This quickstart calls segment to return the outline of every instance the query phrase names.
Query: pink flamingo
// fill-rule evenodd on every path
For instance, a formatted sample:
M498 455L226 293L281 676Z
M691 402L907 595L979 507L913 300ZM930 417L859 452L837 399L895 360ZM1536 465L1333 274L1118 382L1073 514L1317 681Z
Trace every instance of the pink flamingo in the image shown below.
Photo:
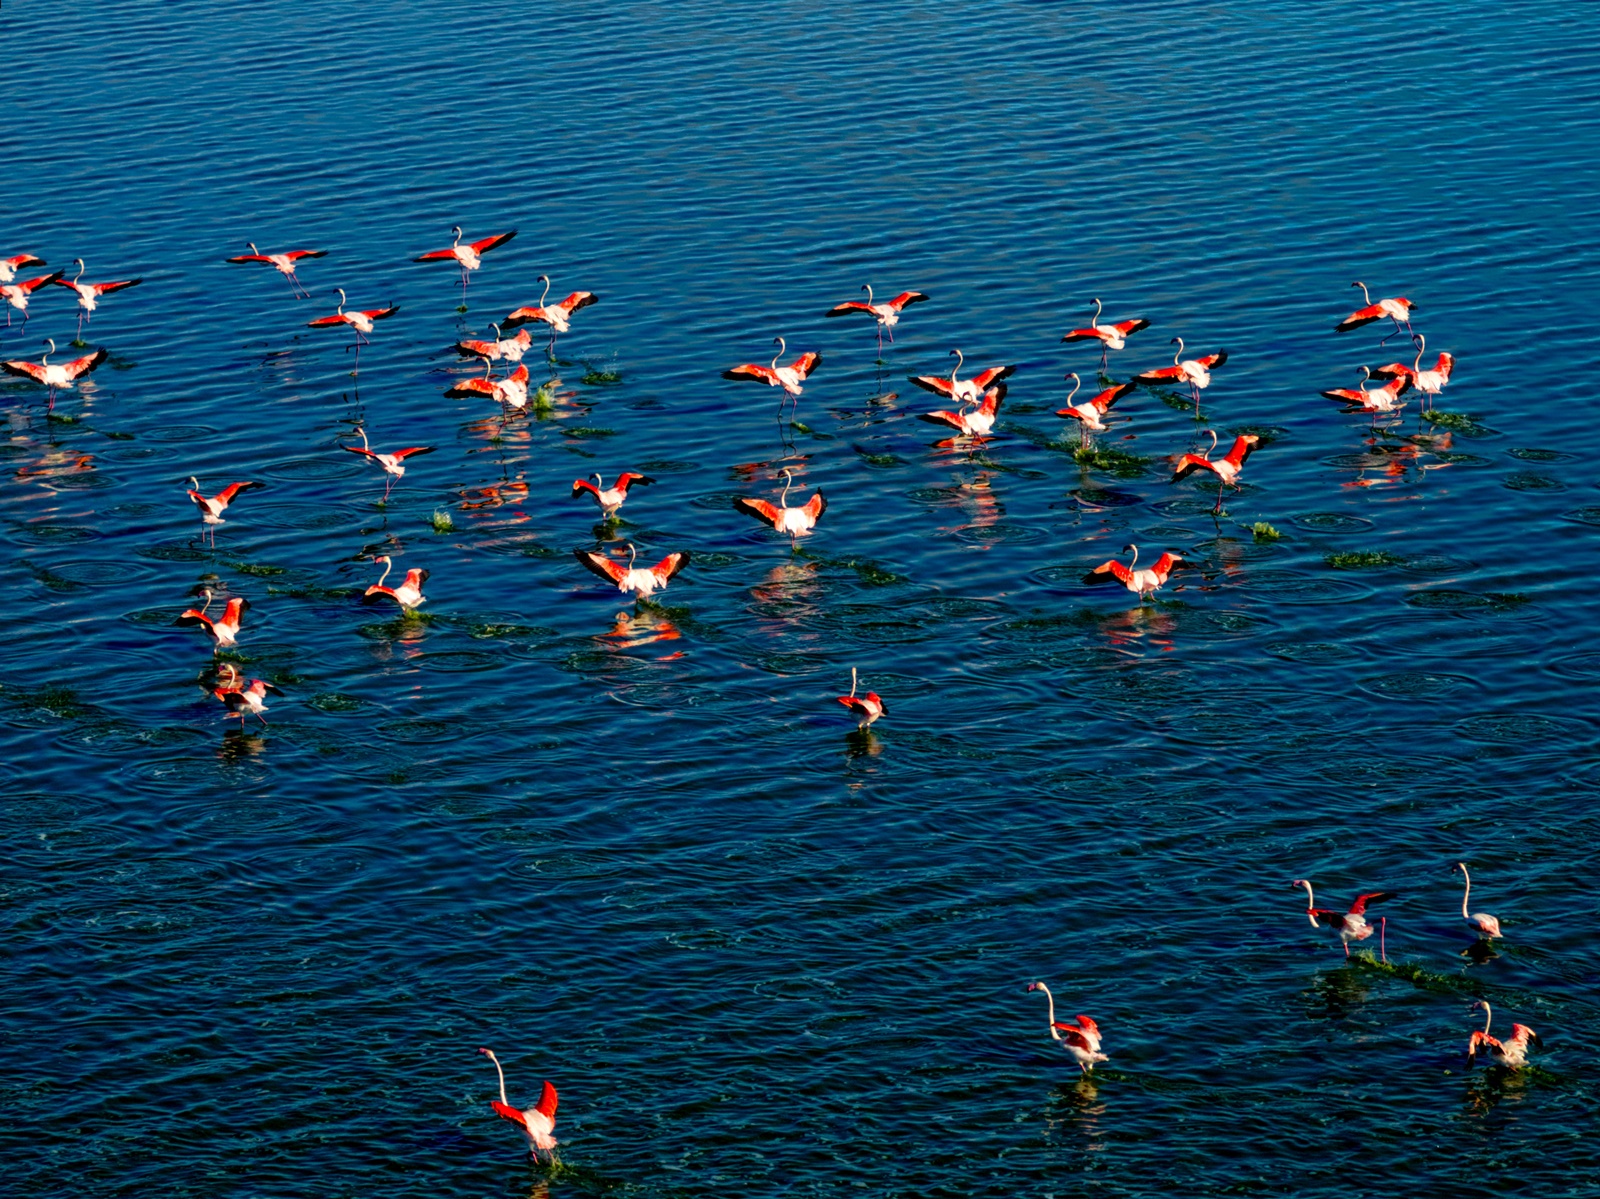
M26 267L47 265L46 261L40 257L30 254L24 253L0 259L0 284L9 283L13 281L18 270Z
M1484 938L1491 940L1502 936L1500 924L1497 918L1492 915L1481 913L1468 914L1468 906L1471 884L1470 875L1464 862L1458 862L1456 868L1463 873L1466 885L1462 905L1462 917L1474 931Z
M243 597L234 597L227 602L222 616L218 618L209 618L206 613L213 598L213 592L207 587L198 593L206 600L201 609L186 609L174 622L174 626L202 627L214 641L214 653L223 646L235 646L243 615L251 605Z
M517 364L531 345L532 337L527 329L521 329L513 338L503 338L501 326L497 324L490 324L496 335L496 340L467 339L457 343L455 348L462 357L477 357L489 362L504 360Z
M1361 366L1363 381L1358 389L1328 389L1319 393L1325 398L1351 406L1349 410L1372 414L1384 414L1396 412L1405 404L1399 397L1411 386L1414 373L1393 374L1382 388L1370 390L1366 387L1366 381L1374 376L1367 366Z
M28 309L29 299L32 293L41 287L56 283L62 279L65 271L57 270L51 274L23 281L0 284L0 296L8 304L6 328L11 327L11 310L14 309L23 313L22 329L25 330L29 316Z
M1228 360L1228 352L1224 349L1212 354L1189 360L1181 360L1184 344L1182 337L1176 337L1171 340L1178 346L1172 366L1142 372L1133 377L1133 382L1146 385L1152 385L1164 382L1183 382L1190 386L1197 418L1199 414L1200 391L1208 387L1211 380L1211 371L1224 365Z
M410 447L386 453L371 450L363 427L358 429L362 439L362 448L345 445L340 447L348 452L360 455L380 465L386 471L387 479L384 500L388 500L393 484L403 478L406 471L404 463L407 458L434 452L435 447Z
M1078 420L1080 424L1081 444L1086 447L1089 443L1089 432L1105 432L1108 426L1103 423L1103 418L1114 404L1136 388L1136 384L1131 381L1109 387L1091 399L1076 405L1071 404L1082 384L1076 372L1070 372L1064 377L1073 380L1074 386L1068 398L1068 406L1057 411L1056 415Z
M50 389L47 411L52 411L56 390L60 388L71 389L78 378L95 370L108 356L108 350L102 347L89 354L62 364L50 365L47 357L57 349L52 338L45 341L49 347L39 363L19 360L0 362L0 369L10 374L28 378Z
M346 295L344 289L338 287L337 292L341 298L336 313L307 322L307 327L317 328L347 325L354 331L356 352L355 369L359 370L359 351L362 345L371 343L365 335L373 331L375 321L388 318L399 310L399 306L392 304L382 309L345 312Z
M1344 948L1345 956L1349 958L1349 943L1353 940L1366 940L1375 931L1364 915L1369 904L1396 898L1398 893L1382 891L1359 895L1346 912L1317 908L1314 903L1314 897L1311 884L1306 879L1293 880L1293 886L1306 888L1308 896L1307 916L1313 927L1323 927L1318 921L1319 917L1329 921L1327 927L1336 928Z
M798 507L787 507L787 496L792 486L792 469L787 467L782 470L785 480L778 506L765 500L743 497L736 498L732 504L735 509L768 525L776 531L790 535L792 545L795 538L810 533L827 509L827 501L819 488L805 505Z
M393 565L390 555L380 555L373 558L374 562L385 564L385 569L377 584L368 587L363 594L364 601L371 602L384 597L391 599L399 605L404 614L409 614L423 603L426 597L422 593L422 586L430 576L430 571L418 568L409 569L400 585L394 589L383 585Z
M1529 1026L1518 1023L1513 1024L1511 1037L1503 1042L1489 1035L1489 1030L1492 1019L1492 1008L1486 1000L1476 1000L1472 1007L1481 1007L1486 1013L1485 1028L1480 1031L1474 1031L1469 1039L1468 1050L1468 1063L1469 1069L1475 1062L1476 1055L1480 1047L1488 1051L1495 1064L1508 1069L1517 1070L1527 1065L1528 1051L1531 1043L1540 1042L1538 1034Z
M492 1109L500 1116L518 1125L528 1139L530 1156L537 1160L542 1149L546 1153L551 1164L557 1164L557 1141L553 1134L558 1100L556 1089L548 1080L543 1080L540 1099L537 1104L523 1111L510 1105L506 1094L503 1071L495 1054L487 1048L480 1048L479 1052L487 1057L495 1064L500 1088L500 1100L491 1102Z
M516 229L503 234L490 236L461 246L462 228L458 225L453 227L454 241L451 247L428 252L416 258L415 262L443 261L447 260L456 262L460 269L460 282L462 289L462 306L464 310L469 273L481 266L481 255L507 242L516 236Z
M1206 429L1201 433L1211 433L1212 445L1202 454L1186 453L1178 457L1174 473L1169 483L1175 483L1199 470L1209 471L1219 479L1217 500L1214 512L1220 512L1224 486L1231 486L1239 490L1238 477L1248 457L1259 447L1260 435L1248 434L1238 436L1228 454L1220 459L1213 460L1208 455L1216 449L1217 435L1214 430Z
M849 695L836 697L838 702L846 706L858 718L858 730L865 730L877 720L887 714L886 705L877 693L869 691L863 696L857 697L857 670L852 666L852 688Z
M221 667L231 673L226 679L219 677L217 687L213 689L213 695L229 709L230 716L238 715L242 730L247 714L255 714L265 728L264 712L268 709L264 702L267 692L282 695L281 689L263 680L252 678L246 683L237 668L231 663L224 662Z
M1401 332L1400 325L1404 323L1406 332L1415 336L1411 326L1410 315L1417 305L1403 297L1380 299L1377 303L1372 302L1365 282L1357 281L1350 286L1363 289L1365 307L1351 313L1334 328L1336 332L1348 331L1387 317L1393 321L1394 329L1380 341L1380 345L1385 344L1389 337L1397 335Z
M943 410L917 414L917 419L930 423L943 425L955 430L958 435L976 438L985 438L991 432L996 421L998 408L1007 393L1007 384L1002 382L986 390L979 401L963 400L961 410L954 412Z
M624 472L619 474L610 488L603 488L602 476L596 473L591 476L593 483L582 480L575 480L572 487L572 498L587 492L599 506L605 518L610 519L625 501L630 487L634 485L649 485L655 482L653 478L634 472Z
M514 328L533 320L547 324L550 328L548 351L553 351L557 334L569 332L571 315L582 309L598 302L599 297L589 291L575 291L559 303L550 305L544 304L550 289L550 278L546 275L541 275L537 278L545 283L545 288L538 305L519 307L507 315L502 323L505 328Z
M1051 1036L1079 1065L1082 1072L1089 1073L1097 1062L1109 1061L1109 1056L1100 1052L1101 1036L1097 1023L1090 1017L1080 1014L1075 1017L1075 1023L1055 1022L1053 996L1045 983L1035 981L1028 986L1027 991L1041 991L1047 996L1049 1031Z
M222 514L241 491L262 486L259 482L245 481L231 484L213 497L206 497L199 490L198 478L192 476L189 481L193 486L185 492L200 511L202 520L202 541L204 542L206 530L210 528L211 542L214 549L216 526L225 523Z
M71 282L62 277L55 280L56 284L73 290L77 296L79 309L77 333L74 340L81 340L82 329L86 319L92 319L92 313L96 310L99 297L138 285L142 282L142 276L127 280L82 284L81 279L85 269L85 261L80 258L74 260L79 269L77 274Z
M878 344L878 354L882 355L884 331L888 331L891 345L894 339L892 331L905 307L930 299L926 294L914 291L905 291L891 299L880 303L874 303L871 285L866 283L861 289L866 291L868 297L865 302L854 300L839 303L825 313L824 317L837 317L859 312L871 315L876 321Z
M1089 327L1072 330L1060 340L1067 343L1091 340L1098 341L1102 350L1101 370L1105 370L1107 366L1107 350L1122 350L1125 346L1127 337L1150 326L1150 320L1138 318L1112 324L1102 325L1098 323L1102 310L1100 298L1093 299L1096 311Z
M1123 546L1123 552L1133 552L1132 561L1126 566L1112 559L1096 567L1085 576L1083 582L1090 585L1119 583L1143 601L1166 584L1172 571L1185 563L1184 559L1169 551L1162 554L1151 567L1137 569L1138 546L1134 545Z
M667 555L656 566L649 568L636 568L636 548L629 542L630 559L627 567L601 553L579 549L574 551L576 559L587 569L614 584L619 591L636 593L639 598L648 598L655 590L665 589L669 581L691 561L690 551L680 551Z
M957 377L958 372L964 365L964 356L958 348L948 352L958 359L949 378L938 376L912 376L910 382L953 401L980 404L983 400L985 391L998 382L1015 373L1016 365L1008 365L988 368L970 379L962 380Z
M296 250L275 254L261 254L254 243L247 243L251 253L227 258L228 263L261 263L272 266L290 282L296 298L310 298L310 294L299 281L296 272L296 263L303 259L314 259L325 257L328 252L321 250Z

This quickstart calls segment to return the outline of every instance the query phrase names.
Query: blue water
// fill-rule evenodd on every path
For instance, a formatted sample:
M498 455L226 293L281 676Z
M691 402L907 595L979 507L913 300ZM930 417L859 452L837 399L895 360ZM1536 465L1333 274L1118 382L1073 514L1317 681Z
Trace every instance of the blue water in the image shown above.
M10 1195L1134 1195L1596 1192L1595 693L1593 330L1600 269L1594 21L1586 7L1545 3L816 6L147 5L12 5L0 249L144 284L104 299L86 335L112 358L45 418L43 389L6 377L0 738L7 969L0 995L0 1150ZM1204 418L1139 391L1101 444L1150 460L1122 474L1079 466L1055 410L1097 353L1058 342L1096 298L1154 323L1110 362L1115 378L1169 362L1168 338L1231 354L1204 397ZM557 345L555 408L502 426L492 403L442 398L472 368L448 348L542 290L597 292ZM1436 424L1345 416L1316 393L1409 352L1375 327L1335 336L1360 280L1417 302L1416 327L1458 360ZM173 620L202 584L252 601L234 661L287 692L242 733L208 694L209 645ZM983 447L948 446L913 414L941 406L904 377L945 371L957 345L972 367L1017 363L996 435ZM1305 875L1329 905L1386 888L1388 970L1346 960L1288 882ZM633 607L572 561L597 539L695 559L653 604ZM477 1048L497 1050L518 1103L556 1083L564 1166L530 1167ZM1475 996L1544 1037L1536 1069L1516 1078L1463 1068ZM1264 434L1238 494L1168 482L1167 456L1209 443L1203 428ZM729 507L735 495L775 496L786 464L831 507L799 551ZM1079 582L1129 541L1196 559L1152 604ZM823 354L785 439L774 394L719 372L770 356L774 336ZM1088 1082L1049 1041L1035 978L1100 1022L1110 1058ZM878 365L870 322L820 319L862 285L926 291ZM431 571L422 621L358 603L379 552ZM53 287L0 342L7 359L73 338L72 296ZM353 368L345 334L305 328L339 286L360 309L400 304ZM410 259L466 236L520 230L474 276L463 315L453 268ZM575 476L650 473L609 532L568 491ZM381 507L382 474L337 449L362 426L377 446L432 445ZM1491 961L1470 960L1453 863L1509 934ZM247 243L329 250L300 270L310 301L266 268L224 264ZM183 487L196 474L208 492L251 478L210 550ZM863 737L836 702L855 666L890 714Z

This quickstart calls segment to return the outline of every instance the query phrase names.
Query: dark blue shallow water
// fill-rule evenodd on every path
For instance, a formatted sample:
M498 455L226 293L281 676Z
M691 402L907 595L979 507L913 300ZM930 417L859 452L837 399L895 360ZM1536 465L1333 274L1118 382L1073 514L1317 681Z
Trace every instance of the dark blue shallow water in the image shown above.
M1595 1193L1595 688L1593 332L1597 277L1595 20L1582 5L1441 4L880 6L44 5L6 6L10 60L0 247L144 284L106 299L89 332L113 357L45 420L41 388L5 380L0 776L8 962L0 1003L0 1153L11 1195L1106 1194ZM1097 297L1155 323L1111 363L1116 376L1167 362L1169 336L1232 356L1205 396L1208 424L1268 435L1219 519L1206 487L1168 486L1165 457L1206 440L1189 414L1138 392L1105 444L1153 459L1126 477L1078 466L1053 411L1094 352L1058 343ZM561 341L557 408L500 428L492 404L442 398L463 368L446 347L538 293L537 274L601 295ZM1360 302L1352 278L1413 299L1430 348L1458 355L1438 427L1408 415L1380 434L1316 395L1404 352L1330 327ZM612 536L696 561L637 614L571 560L597 533L570 480L627 468L652 474ZM224 728L204 638L170 623L203 583L252 601L235 661L283 687L267 730ZM905 374L944 371L953 345L975 365L1019 363L996 437L976 452L942 446ZM1288 883L1305 874L1329 903L1389 888L1387 950L1408 972L1348 965ZM769 392L718 377L782 336L821 353L788 460ZM1544 1035L1537 1070L1515 1078L1462 1070L1477 995ZM565 1168L530 1168L477 1047L496 1048L520 1103L555 1081ZM1148 606L1078 581L1127 542L1185 552L1200 565ZM832 504L799 553L728 507L735 494L773 496L784 463ZM1034 978L1101 1022L1111 1060L1086 1083L1045 1036ZM819 318L863 284L928 291L877 368L870 325ZM431 571L424 622L356 602L382 552ZM462 316L449 267L412 264L460 222L472 237L520 229L478 272ZM351 378L345 336L303 328L340 285L362 309L399 302ZM1470 962L1452 864L1463 857L1509 935L1494 961ZM0 343L9 359L73 337L71 295L53 288ZM434 444L380 508L381 476L336 448L361 424L377 445ZM310 302L265 268L224 265L247 242L329 249L302 271ZM192 474L209 490L253 478L210 550L182 489ZM867 738L834 702L854 665L891 711Z

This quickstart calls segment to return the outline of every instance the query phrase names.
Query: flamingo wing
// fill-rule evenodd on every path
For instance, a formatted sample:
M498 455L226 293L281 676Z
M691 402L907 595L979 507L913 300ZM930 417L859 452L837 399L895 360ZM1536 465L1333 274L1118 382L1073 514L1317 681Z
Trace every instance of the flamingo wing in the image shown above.
M1133 572L1129 567L1115 560L1110 560L1096 567L1083 577L1083 582L1092 585L1106 584L1114 582L1126 585L1133 578Z
M545 319L545 310L538 306L521 306L508 314L500 323L503 329L515 328L528 322Z
M1061 1039L1067 1043L1083 1050L1092 1052L1092 1047L1080 1027L1074 1024L1058 1024L1054 1026L1061 1030Z
M322 250L293 250L285 253L284 256L293 262L306 258L317 259L327 256L328 251Z
M21 281L13 285L26 293L31 293L40 287L52 284L61 280L64 275L64 270L58 270L48 275L35 278L31 280Z
M549 1081L545 1080L542 1085L541 1096L534 1109L553 1123L556 1113L558 1101L557 1091Z
M405 585L415 590L419 591L430 576L431 572L421 568L410 568L405 577Z
M656 481L652 478L636 472L625 472L617 477L614 486L619 492L626 495L631 485L650 485Z
M459 355L463 357L478 357L486 359L497 357L500 352L496 342L474 339L470 339L456 343L455 348Z
M459 261L457 257L455 247L432 251L419 256L412 261L416 262L423 262L441 260Z
M989 388L995 382L1009 377L1016 370L1015 364L989 368L972 377L971 382L981 390Z
M848 696L838 696L837 701L844 705L857 715L865 717L872 714L870 708L863 698Z
M409 457L422 455L435 452L436 447L408 447L393 452L393 457L398 460L403 460Z
M628 568L598 552L578 549L573 552L580 563L597 575L610 581L614 584L620 584L627 573Z
M1383 891L1378 892L1360 894L1348 909L1350 915L1363 915L1369 904L1396 898L1398 893Z
M1224 348L1215 353L1193 360L1206 369L1211 370L1224 365L1228 359L1228 352Z
M721 372L724 379L736 379L749 378L759 380L771 385L779 385L780 381L775 371L769 367L757 364L743 364Z
M363 593L363 602L371 602L380 597L388 597L399 602L394 590L386 586L374 584Z
M106 348L102 347L92 353L73 360L65 364L64 369L69 380L74 380L82 375L92 371L107 359L109 353Z
M945 410L917 414L916 419L931 423L945 425L964 433L966 427L961 414Z
M888 302L889 307L897 312L901 311L905 308L914 304L927 301L930 297L924 293L909 290L899 294Z
M1372 378L1386 381L1398 378L1414 379L1416 372L1412 366L1400 362L1396 362L1373 369L1369 372Z
M1089 327L1071 330L1061 338L1062 342L1097 341L1107 341L1106 335L1097 327Z
M400 305L392 305L378 310L363 310L363 315L369 319L374 321L388 318L398 311L399 311Z
M1210 460L1200 455L1189 453L1181 456L1178 460L1174 474L1169 482L1174 483L1189 476L1197 470L1203 470L1215 473L1215 466Z
M201 611L193 609L186 610L173 622L175 626L198 626L210 630L214 622Z
M0 362L0 369L10 374L33 379L41 384L45 383L45 369L43 365L21 360Z
M803 510L812 518L813 524L820 518L827 509L827 502L820 488L807 503L803 506Z
M461 398L479 395L493 397L496 393L496 381L475 377L460 381L447 390L444 394L447 398Z
M257 262L270 264L271 260L268 256L259 254L246 254L229 257L224 260L228 263L252 263Z
M521 1112L510 1105L497 1100L491 1100L491 1108L501 1117L515 1123L521 1128L526 1129L526 1122Z
M1137 384L1151 384L1178 380L1183 377L1183 368L1178 365L1166 367L1141 372L1132 377L1131 381Z
M1226 460L1233 462L1236 467L1242 467L1250 455L1259 447L1260 437L1254 434L1245 434L1237 437L1233 445L1226 456Z
M249 481L244 481L231 484L218 493L215 500L224 505L231 503L238 493L243 490L262 486L259 482Z
M1319 393L1322 397L1339 402L1364 407L1368 404L1366 397L1360 390L1344 388L1325 390Z
M822 361L820 353L814 351L803 354L792 363L790 369L797 373L801 379L805 379Z
M516 236L517 231L513 229L503 234L490 236L470 243L472 250L480 255L509 241Z
M346 451L372 459L377 460L380 456L368 448L345 445L341 445L340 448Z
M1137 385L1130 381L1115 385L1101 392L1090 401L1091 405L1102 414L1109 410L1118 401L1136 389Z
M947 398L953 397L953 385L950 378L941 376L911 376L908 380L929 391Z
M1453 369L1454 357L1450 352L1440 352L1435 371L1447 381Z
M861 312L876 316L871 307L865 301L852 300L839 303L825 313L824 317L837 317L857 312Z
M1312 907L1307 909L1308 914L1313 917L1321 917L1327 921L1330 927L1341 927L1345 914L1335 910L1316 908Z
M0 261L15 269L21 269L26 267L47 265L46 260L34 255L25 253L9 257Z
M674 577L690 562L691 556L689 551L678 551L664 557L652 570L662 585Z
M775 527L780 517L780 509L775 505L765 500L743 497L738 497L733 502L734 508L771 526Z
M1141 318L1136 318L1110 325L1124 338L1149 326L1151 322L1147 319Z
M598 302L599 297L592 292L584 291L574 291L565 299L555 306L564 310L569 315Z
M1335 332L1347 331L1368 324L1381 318L1385 315L1380 302L1354 311L1335 326Z
M307 327L329 327L348 323L349 318L341 312L315 319L307 323Z
M571 496L575 498L585 491L589 492L598 500L600 496L599 489L592 483L582 479L573 481Z
M142 281L142 277L136 277L132 279L120 281L113 281L94 284L93 287L97 295L105 295L139 285Z

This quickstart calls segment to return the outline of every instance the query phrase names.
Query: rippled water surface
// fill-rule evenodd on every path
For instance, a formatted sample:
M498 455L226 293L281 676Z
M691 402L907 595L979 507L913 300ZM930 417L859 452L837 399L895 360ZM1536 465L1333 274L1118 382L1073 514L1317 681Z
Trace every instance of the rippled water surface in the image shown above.
M2 382L0 773L7 953L0 1094L11 1195L1240 1194L1594 1193L1596 792L1594 331L1600 184L1590 9L1549 3L976 5L53 5L25 0L1 16L11 46L0 248L143 285L105 298L85 337L111 357L47 416L42 387ZM1176 396L1135 392L1101 445L1136 457L1113 470L1080 466L1055 408L1098 355L1059 340L1096 298L1154 323L1110 361L1114 377L1226 346L1198 423ZM443 398L467 374L449 346L540 294L598 293L556 347L554 406L502 425L491 402ZM1317 396L1409 351L1374 327L1335 336L1363 281L1417 302L1416 326L1458 362L1433 424L1415 411L1378 429ZM172 623L202 585L251 601L233 662L281 687L265 728L224 723L205 637ZM907 374L944 372L956 345L972 367L1018 364L993 438L943 444ZM493 1113L484 1044L500 1052L517 1102L556 1082L564 1167L536 1169ZM1391 970L1345 959L1288 884L1305 875L1330 905L1385 888ZM665 592L635 609L572 560L595 541L695 556ZM1515 1077L1463 1068L1476 996L1544 1036L1536 1069ZM1236 495L1167 477L1205 428L1264 436ZM775 498L784 465L831 505L797 550L730 507L739 494ZM1152 604L1080 580L1130 541L1194 560ZM822 355L785 437L774 393L719 373L770 356L774 336ZM1049 1040L1035 978L1101 1023L1110 1059L1087 1082ZM926 291L878 362L870 322L820 318L862 285ZM421 620L359 603L377 553L431 572ZM72 295L50 287L0 340L8 360L74 337ZM463 314L451 266L412 263L461 223L470 238L519 229L475 274ZM353 368L346 334L304 327L340 286L358 309L400 304ZM612 529L567 493L575 476L649 473ZM381 473L338 449L362 427L376 446L430 445L383 506ZM1509 934L1490 961L1469 958L1454 862ZM308 301L267 268L224 264L246 244L329 250L300 269ZM192 474L210 491L251 479L210 548L183 489ZM855 666L890 714L863 736L836 702Z

